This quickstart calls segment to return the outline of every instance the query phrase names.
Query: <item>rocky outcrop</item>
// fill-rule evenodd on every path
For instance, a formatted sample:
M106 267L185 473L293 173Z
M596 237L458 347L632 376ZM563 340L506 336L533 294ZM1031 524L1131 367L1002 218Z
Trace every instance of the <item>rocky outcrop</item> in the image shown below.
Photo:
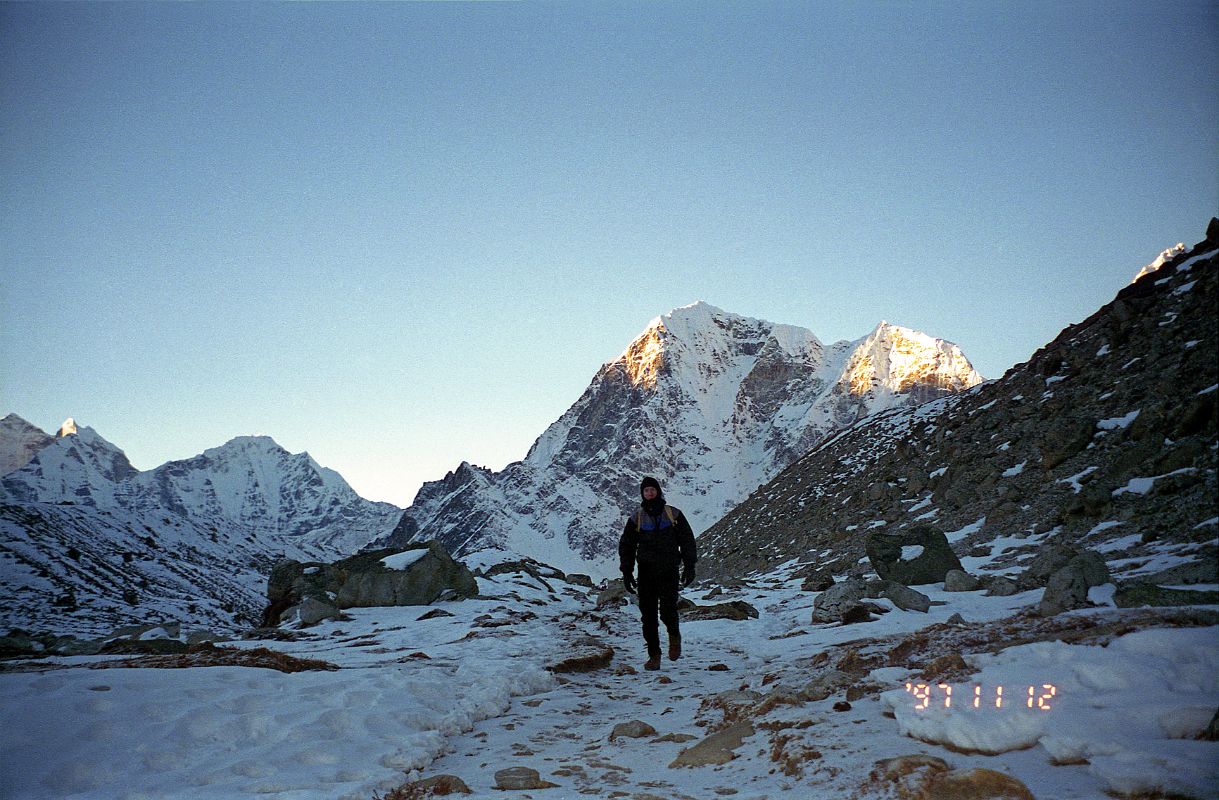
M453 559L437 541L405 550L391 549L364 553L329 564L301 562L286 560L276 564L269 577L264 625L275 625L286 611L294 608L299 617L301 606L306 604L311 618L324 618L325 606L335 610L356 607L408 605L427 605L440 599L459 599L476 595L479 590L475 578L466 567Z

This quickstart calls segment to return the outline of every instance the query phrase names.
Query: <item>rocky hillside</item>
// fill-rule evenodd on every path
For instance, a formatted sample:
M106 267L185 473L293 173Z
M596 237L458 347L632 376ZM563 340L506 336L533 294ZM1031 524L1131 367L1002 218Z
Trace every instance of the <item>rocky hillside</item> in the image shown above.
M1217 303L1219 221L1212 221L1205 242L1167 254L1157 269L1145 271L1109 303L996 380L913 409L890 410L861 421L815 447L717 523L699 540L709 572L730 575L768 569L791 558L826 564L835 574L862 574L866 532L928 525L946 533L961 558L995 554L1012 565L1028 558L1048 539L1081 544L1103 552L1117 578L1142 577L1168 583L1215 582L1217 575L1216 405L1219 362Z
M861 340L823 345L810 330L733 315L701 302L656 318L618 358L604 365L575 404L540 436L524 459L496 474L464 463L442 480L424 485L388 544L438 539L456 555L467 556L488 549L526 554L567 569L589 571L613 556L621 521L637 501L640 475L658 475L672 501L686 512L696 530L709 526L757 487L829 434L882 409L909 406L966 389L982 380L959 349L951 343L883 322Z

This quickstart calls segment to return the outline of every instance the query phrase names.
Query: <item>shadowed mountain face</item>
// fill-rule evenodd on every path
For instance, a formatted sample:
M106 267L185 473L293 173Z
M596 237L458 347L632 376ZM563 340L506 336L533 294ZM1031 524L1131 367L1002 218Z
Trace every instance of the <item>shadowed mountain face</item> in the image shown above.
M697 531L713 523L755 488L823 438L880 409L902 407L963 391L981 380L956 345L884 322L863 339L824 346L809 330L742 317L699 302L658 318L616 359L602 367L577 402L536 441L525 458L496 474L465 463L440 481L425 484L387 544L438 538L458 556L485 550L506 550L529 555L570 570L595 571L612 562L622 521L637 502L639 478L646 473L660 478L668 498L685 512Z
M1146 272L1088 319L1066 329L1052 342L999 379L919 407L890 410L860 422L812 449L707 531L699 542L710 572L728 575L764 570L793 557L824 564L836 574L863 574L864 537L869 530L893 531L924 523L946 532L960 557L990 555L996 548L1016 565L1050 537L1101 550L1115 575L1174 583L1213 582L1217 573L1216 406L1219 359L1217 304L1219 222L1212 221L1207 239L1191 250L1174 250L1155 271ZM1164 569L1189 555L1193 564Z

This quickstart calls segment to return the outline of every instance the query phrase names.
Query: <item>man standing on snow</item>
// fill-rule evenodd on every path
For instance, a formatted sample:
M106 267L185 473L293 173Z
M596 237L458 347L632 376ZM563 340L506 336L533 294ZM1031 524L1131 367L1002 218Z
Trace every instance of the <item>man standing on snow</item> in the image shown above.
M642 505L627 521L619 543L620 568L626 590L638 594L643 634L649 654L644 669L657 670L660 666L660 649L657 611L668 632L669 658L676 661L681 655L681 640L677 610L680 565L680 587L690 586L695 576L696 548L691 528L680 510L666 504L658 481L652 477L644 477L641 483ZM636 562L639 568L637 584L633 575Z

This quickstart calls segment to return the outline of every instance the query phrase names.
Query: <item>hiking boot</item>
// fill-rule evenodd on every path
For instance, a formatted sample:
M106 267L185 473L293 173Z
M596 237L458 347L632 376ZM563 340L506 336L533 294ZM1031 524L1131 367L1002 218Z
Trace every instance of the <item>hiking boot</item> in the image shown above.
M670 637L668 647L668 656L671 661L675 661L679 659L681 655L681 637Z
M661 661L659 654L655 655L651 655L645 663L644 666L645 670L659 670Z

